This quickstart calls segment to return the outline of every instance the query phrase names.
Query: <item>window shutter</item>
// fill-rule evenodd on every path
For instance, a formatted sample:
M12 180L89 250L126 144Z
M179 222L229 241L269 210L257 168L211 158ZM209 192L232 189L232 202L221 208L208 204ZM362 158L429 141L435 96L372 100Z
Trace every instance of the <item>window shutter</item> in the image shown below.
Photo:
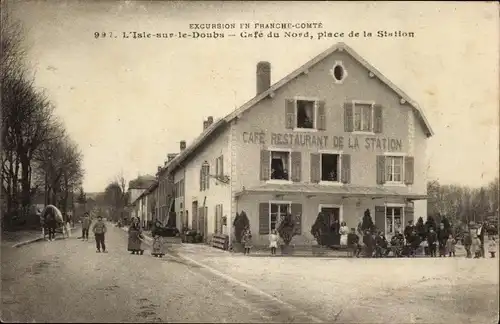
M311 175L310 173L312 183L319 183L321 177L320 166L320 154L312 153L311 153L310 157L311 171Z
M291 214L294 219L296 223L295 231L296 235L301 235L301 230L302 210L302 206L301 204L293 203L291 205Z
M206 168L205 181L205 187L207 191L209 189L210 177L210 168L207 164Z
M215 223L214 230L215 234L218 234L218 226L219 228L218 223L219 219L218 218L218 206L220 205L215 205L215 218L214 216Z
M377 184L384 184L385 182L385 174L386 170L385 169L385 160L386 162L385 156L377 156L376 161L376 170L377 174L376 178L377 180Z
M347 132L353 132L354 127L353 112L353 104L351 103L345 103L344 106L344 131Z
M295 118L296 120L295 113L295 100L291 99L286 99L285 102L285 114L286 126L284 126L288 129L293 129L295 126Z
M384 233L385 233L385 213L386 209L385 206L376 206L375 209L375 219L374 221L376 228Z
M269 222L270 218L269 211L269 203L260 203L259 208L259 234L262 235L269 234L270 223Z
M203 167L201 167L200 170L200 191L203 191Z
M219 168L220 174L219 174L220 176L224 176L224 159L223 155L221 155L220 160L220 164Z
M199 207L198 210L197 228L197 229L200 233L204 234L203 227L205 214L204 216L204 209L203 207Z
M260 180L265 180L263 181L269 180L270 176L270 151L266 150L261 150L260 157Z
M341 179L342 183L346 184L351 182L351 157L349 154L345 154L341 156L341 172L342 176Z
M318 130L326 130L326 118L325 107L325 103L324 101L320 101L318 102L317 117L317 124L316 126Z
M411 220L414 221L414 208L412 207L405 207L404 210L404 222L401 224L406 224L407 222Z
M375 104L373 110L374 108L374 133L382 133L383 131L383 125L382 106L379 104Z
M302 166L301 159L301 152L292 152L291 155L292 165L292 169L291 180L294 182L300 182L301 180L301 164Z
M405 184L410 185L414 183L414 158L409 156L404 158L405 162L404 163L405 180Z

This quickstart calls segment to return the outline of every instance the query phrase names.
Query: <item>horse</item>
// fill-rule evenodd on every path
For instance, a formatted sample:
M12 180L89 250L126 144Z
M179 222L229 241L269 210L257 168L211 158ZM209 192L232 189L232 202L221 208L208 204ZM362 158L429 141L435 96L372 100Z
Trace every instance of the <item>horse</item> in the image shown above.
M66 236L70 237L67 231L62 214L56 206L52 205L47 205L42 211L40 216L42 220L44 225L45 233L48 232L49 236L49 240L52 241L55 237L55 233L57 229L61 228L62 233L64 238Z

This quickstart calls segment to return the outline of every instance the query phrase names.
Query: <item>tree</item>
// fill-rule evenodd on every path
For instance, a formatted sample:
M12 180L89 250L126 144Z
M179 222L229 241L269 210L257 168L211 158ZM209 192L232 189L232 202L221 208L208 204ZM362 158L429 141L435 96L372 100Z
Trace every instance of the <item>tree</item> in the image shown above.
M118 221L118 219L122 219L124 216L124 210L127 205L128 201L128 194L126 190L126 181L122 173L121 175L116 176L114 180L109 183L105 189L103 197L104 203L111 211L111 216L114 221Z
M280 218L278 226L277 231L279 235L282 239L286 247L289 245L293 237L297 234L296 228L296 224L295 215L294 217L291 213L287 213L283 215Z
M235 229L235 237L236 243L241 243L241 242L243 235L243 231L250 226L248 217L243 209L240 214L236 213L236 216L233 222L233 225Z
M47 142L52 140L51 136L53 129L60 126L53 114L53 108L44 93L36 89L34 85L34 79L24 64L25 53L21 44L23 32L19 22L12 20L8 11L3 10L1 14L2 23L0 27L1 51L0 71L1 93L1 107L2 117L1 121L2 137L2 168L1 172L2 194L6 202L6 214L10 216L17 214L27 215L30 206L32 197L38 188L33 188L33 180L34 158L40 148Z
M361 225L361 229L363 233L363 234L367 231L373 232L375 230L375 226L372 219L371 214L369 209L366 209L364 213L364 214Z
M318 244L324 246L327 242L323 239L324 235L329 233L329 220L327 214L322 212L319 212L317 217L312 227L311 228L311 233L316 240Z

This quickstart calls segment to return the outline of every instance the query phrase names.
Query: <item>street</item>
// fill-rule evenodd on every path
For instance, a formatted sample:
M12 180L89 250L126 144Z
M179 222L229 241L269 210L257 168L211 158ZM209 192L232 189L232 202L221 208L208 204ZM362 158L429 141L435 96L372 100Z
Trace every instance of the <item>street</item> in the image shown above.
M96 253L94 241L84 242L74 238L49 242L39 242L19 248L3 246L1 270L2 290L2 321L33 322L291 322L295 321L310 322L314 320L261 295L250 292L244 287L237 285L206 271L198 266L190 264L175 256L165 257L161 259L151 257L148 250L144 255L132 255L126 251L127 241L126 233L108 223L107 243L109 254Z
M297 322L388 323L448 323L485 323L496 322L498 306L498 259L433 258L373 259L250 257L232 254L202 245L177 245L169 247L170 254L161 259L153 258L147 250L144 255L131 255L126 251L127 234L109 223L106 244L110 253L96 253L93 239L86 243L74 238L49 242L39 242L18 248L2 245L2 321L34 322Z

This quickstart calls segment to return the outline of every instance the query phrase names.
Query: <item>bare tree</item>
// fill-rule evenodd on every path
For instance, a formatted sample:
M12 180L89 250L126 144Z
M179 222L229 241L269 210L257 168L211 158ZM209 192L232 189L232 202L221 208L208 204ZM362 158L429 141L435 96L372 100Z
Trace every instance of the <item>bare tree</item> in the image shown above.
M127 200L126 181L122 173L114 178L116 179L109 183L105 189L104 195L106 204L111 211L112 217L114 221L123 218L124 210L127 204Z

